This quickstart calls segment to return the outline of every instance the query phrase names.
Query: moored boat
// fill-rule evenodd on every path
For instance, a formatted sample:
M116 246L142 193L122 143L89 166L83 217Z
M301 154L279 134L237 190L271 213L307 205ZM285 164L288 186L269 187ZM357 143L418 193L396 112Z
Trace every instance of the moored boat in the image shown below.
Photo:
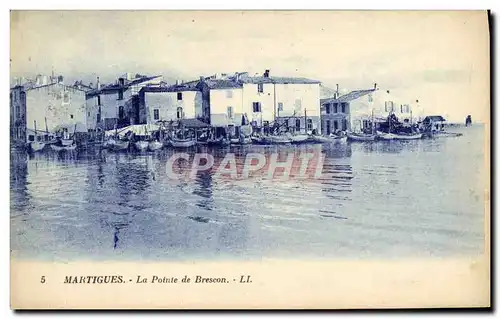
M366 134L352 133L348 133L347 136L348 140L353 141L375 141L376 137L376 135L374 134Z
M332 139L333 143L345 143L347 140L347 136L343 136L339 137L340 136L337 136L333 137L329 137Z
M124 141L120 140L116 141L115 139L114 143L111 144L107 147L110 149L114 151L119 151L128 149L129 145L129 141Z
M394 139L399 140L412 140L421 139L423 134L421 133L418 133L414 134L394 134Z
M309 141L309 135L301 134L299 135L292 135L289 137L292 143L298 144L299 143L305 143Z
M68 139L62 138L60 141L62 146L68 146L73 145L74 141L73 139Z
M186 139L172 138L171 143L173 147L176 147L183 148L195 146L197 143L195 139L188 138Z
M392 133L387 133L379 131L377 133L377 137L382 140L394 140L396 135Z
M155 151L160 149L165 145L161 142L157 141L150 141L148 145L148 149L151 151Z
M72 151L76 149L77 147L76 143L69 145L62 145L52 144L50 145L52 149L53 150L58 152L65 151Z
M42 151L44 148L46 144L43 142L37 142L35 141L30 143L30 148L33 152Z
M289 138L285 136L279 135L273 136L275 135L271 135L263 138L264 140L264 142L266 142L269 144L286 144L291 143L292 140Z
M140 151L144 151L148 149L149 143L146 141L138 141L134 143L135 148Z

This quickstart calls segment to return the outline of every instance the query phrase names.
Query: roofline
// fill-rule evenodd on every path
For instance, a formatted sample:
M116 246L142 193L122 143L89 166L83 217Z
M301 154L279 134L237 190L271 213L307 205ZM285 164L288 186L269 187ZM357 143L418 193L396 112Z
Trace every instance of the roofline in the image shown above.
M52 83L45 85L38 86L29 88L30 87L26 88L25 87L25 91L33 90L35 89L47 87L54 85L61 85L65 87L74 89L86 93L86 91L82 89L80 89L71 85L67 85L62 83L55 82L57 83Z

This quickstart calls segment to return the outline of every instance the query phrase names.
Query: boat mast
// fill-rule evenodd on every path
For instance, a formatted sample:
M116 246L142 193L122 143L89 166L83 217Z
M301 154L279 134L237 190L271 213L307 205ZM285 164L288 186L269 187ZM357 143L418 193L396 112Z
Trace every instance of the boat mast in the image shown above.
M307 135L307 109L304 109L305 126L305 132Z
M37 129L36 120L34 120L35 135L36 137L37 135Z
M372 136L374 133L375 128L374 121L374 110L372 107L372 124L371 122L372 126L371 124L372 128Z

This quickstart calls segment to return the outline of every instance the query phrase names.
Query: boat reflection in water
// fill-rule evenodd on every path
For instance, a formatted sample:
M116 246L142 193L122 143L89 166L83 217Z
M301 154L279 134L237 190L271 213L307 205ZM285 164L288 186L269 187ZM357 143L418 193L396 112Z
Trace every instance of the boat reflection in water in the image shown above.
M484 247L483 187L485 180L483 132L479 125L468 128L463 137L367 143L262 145L232 145L218 148L203 146L179 150L168 148L148 153L122 153L102 151L11 153L11 254L20 258L68 260L91 259L116 260L156 260L292 258L381 258L389 256L446 256L481 252ZM185 151L192 159L196 153L207 152L213 156L215 164L219 164L228 153L233 153L240 170L248 153L260 153L269 158L275 154L284 159L287 155L319 151L325 156L321 176L307 179L291 178L285 180L264 178L264 173L240 179L223 178L214 170L195 171L194 177L175 181L167 176L167 162L172 155ZM178 163L179 169L191 172L191 164L184 161Z

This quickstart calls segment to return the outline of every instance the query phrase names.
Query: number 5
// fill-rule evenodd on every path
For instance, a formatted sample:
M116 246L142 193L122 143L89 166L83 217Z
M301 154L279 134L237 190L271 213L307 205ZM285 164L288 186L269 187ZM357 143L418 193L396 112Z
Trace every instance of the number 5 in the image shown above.
M41 283L45 283L45 276L42 276L41 279Z

